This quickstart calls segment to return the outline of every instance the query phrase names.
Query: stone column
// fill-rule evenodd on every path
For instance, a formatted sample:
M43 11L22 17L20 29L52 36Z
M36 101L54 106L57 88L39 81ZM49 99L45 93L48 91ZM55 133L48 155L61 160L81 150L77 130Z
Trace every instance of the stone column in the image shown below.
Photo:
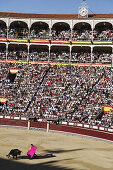
M8 43L6 43L6 63L8 59Z
M50 55L51 45L49 43L49 54L48 63L50 63Z
M30 45L28 43L28 52L27 59L27 63L29 63L29 47Z
M70 53L69 60L69 64L71 64L71 54L72 46L70 44Z
M47 132L49 132L49 121L47 121Z
M28 130L30 130L30 120L28 120Z
M91 64L93 61L93 47L91 45Z
M111 60L112 58L112 64L111 62L113 68L113 55L112 53Z

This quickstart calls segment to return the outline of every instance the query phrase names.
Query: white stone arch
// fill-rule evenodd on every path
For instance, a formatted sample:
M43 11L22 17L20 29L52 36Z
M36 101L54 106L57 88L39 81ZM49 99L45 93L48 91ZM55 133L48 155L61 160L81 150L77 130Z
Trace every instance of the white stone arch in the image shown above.
M66 49L70 50L70 45L60 44L61 45L57 44L52 44L50 48L50 51L52 51L52 50L57 48L61 50L63 47L63 50L68 50Z
M98 48L102 47L105 48L103 47L107 48L105 47L109 48L113 48L113 45L102 45L96 46L98 45L93 45L93 49L97 47Z
M14 22L19 22L17 21L22 22L28 25L27 26L29 29L29 19L24 19L20 18L22 19L16 18L11 18L10 20L9 18L8 27L10 27L10 25Z
M0 21L2 21L6 24L6 28L8 25L8 19L6 18L0 18Z
M17 48L20 49L23 47L27 52L28 48L28 44L26 43L17 43L11 42L13 43L9 43L8 46L8 50L10 50L12 46L12 49L15 49L15 47L19 47Z
M52 28L54 24L61 23L65 23L69 25L70 26L70 30L71 28L72 21L70 20L52 20L51 23L51 28Z
M29 49L31 50L33 47L38 49L39 47L41 49L42 47L42 49L46 47L46 50L48 47L48 51L49 53L49 48L48 44L41 44L43 45L39 44L32 44L34 43L30 44Z
M7 25L5 21L4 23L4 21L0 19L0 26L5 29L6 36L5 37L7 36Z
M39 22L43 22L47 24L48 24L49 28L51 27L51 20L49 19L50 20L37 19L31 19L30 22L30 28L31 30L31 26L35 23Z
M94 30L96 25L100 23L110 23L113 27L113 21L111 20L94 20L93 23L93 30Z
M31 30L32 25L38 23L43 23L48 25L48 29L49 28L49 24L47 22L43 21L35 21L37 22L33 22L30 27Z
M89 20L73 20L72 25L72 30L76 24L82 23L86 23L90 25L92 30L93 28L93 24L92 20L87 21Z
M69 30L71 30L70 24L64 21L62 22L60 19L59 22L56 22L52 25L51 30L55 24L65 24L69 26Z

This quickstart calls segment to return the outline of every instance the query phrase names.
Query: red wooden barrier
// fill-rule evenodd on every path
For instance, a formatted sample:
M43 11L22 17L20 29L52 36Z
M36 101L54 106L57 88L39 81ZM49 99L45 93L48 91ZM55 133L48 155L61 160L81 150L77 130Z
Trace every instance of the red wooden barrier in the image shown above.
M59 124L58 125L54 123L50 123L49 129L52 130L54 130L64 132L75 133L77 134L90 136L99 138L113 141L113 133L109 133L104 131L95 130L91 129L89 129L81 127L72 126ZM0 125L6 125L15 126L19 127L17 126L27 127L28 125L28 121L26 120L22 120L18 119L20 120L8 119L0 119ZM31 121L30 123L30 127L36 128L40 128L45 129L47 128L47 122L37 122Z

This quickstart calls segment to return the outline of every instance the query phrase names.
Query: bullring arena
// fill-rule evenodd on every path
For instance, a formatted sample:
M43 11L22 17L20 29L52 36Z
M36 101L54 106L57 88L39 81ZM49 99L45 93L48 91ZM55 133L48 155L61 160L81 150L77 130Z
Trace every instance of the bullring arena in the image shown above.
M78 14L40 14L24 13L0 12L0 165L3 170L24 169L28 170L35 169L54 169L97 170L113 170L113 111L113 14L89 14L87 5L83 1ZM27 152L32 142L37 148L37 159L28 160ZM17 160L9 159L6 156L11 149L20 149L22 153Z
M47 169L53 170L51 169L70 170L72 169L77 170L112 170L113 164L113 144L102 141L96 140L89 138L68 135L64 134L60 134L52 132L46 133L48 132L32 130L30 131L24 129L20 129L1 127L0 130L0 164L3 170L7 170L5 169L12 170L16 169L19 170L23 170L24 169L29 170L33 169L34 170L39 169L43 170ZM6 155L11 148L17 148L21 150L22 150L22 153L20 157L19 155L17 160L15 160L6 158ZM33 143L37 146L37 150L36 153L38 157L35 159L29 160L27 154L26 156L27 150L28 150L31 143Z

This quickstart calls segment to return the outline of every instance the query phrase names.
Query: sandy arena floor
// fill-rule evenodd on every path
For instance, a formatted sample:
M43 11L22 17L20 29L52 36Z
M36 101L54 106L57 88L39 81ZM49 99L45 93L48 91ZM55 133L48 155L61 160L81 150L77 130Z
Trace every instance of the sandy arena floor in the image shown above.
M49 132L49 133L41 131L36 131L31 130L29 131L26 129L16 129L12 128L0 127L0 170L54 170L108 170L113 170L113 143L108 143L103 141L95 140L88 138L67 135ZM38 147L36 153L38 156L38 158L30 160L28 158L26 154L29 148L31 143L32 143ZM16 160L10 158L9 160L6 156L10 150L15 148L19 148L22 152L21 156Z

